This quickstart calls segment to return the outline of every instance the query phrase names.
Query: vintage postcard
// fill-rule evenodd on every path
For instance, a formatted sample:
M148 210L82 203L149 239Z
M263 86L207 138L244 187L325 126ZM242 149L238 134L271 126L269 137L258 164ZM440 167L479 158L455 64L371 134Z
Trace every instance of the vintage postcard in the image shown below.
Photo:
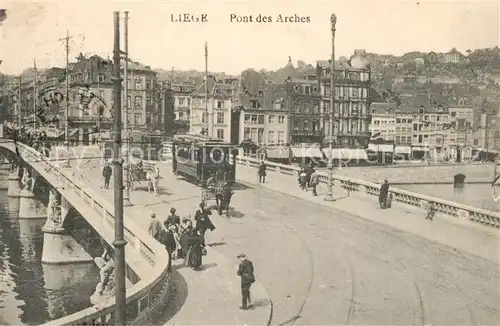
M451 325L500 325L500 1L320 0L176 0L2 0L0 8L0 325Z

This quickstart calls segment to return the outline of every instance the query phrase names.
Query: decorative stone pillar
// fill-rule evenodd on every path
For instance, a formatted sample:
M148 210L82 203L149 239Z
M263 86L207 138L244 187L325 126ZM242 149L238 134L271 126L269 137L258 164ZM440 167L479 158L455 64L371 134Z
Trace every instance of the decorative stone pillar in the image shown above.
M44 242L42 256L42 263L47 264L56 264L60 265L64 264L87 263L95 261L75 239L70 235L66 231L62 226L65 218L69 211L69 203L63 199L57 189L51 188L49 195L49 201L46 213L47 219L45 226L41 229L44 233Z
M21 190L19 171L19 168L15 168L9 175L8 180L8 197L19 197Z

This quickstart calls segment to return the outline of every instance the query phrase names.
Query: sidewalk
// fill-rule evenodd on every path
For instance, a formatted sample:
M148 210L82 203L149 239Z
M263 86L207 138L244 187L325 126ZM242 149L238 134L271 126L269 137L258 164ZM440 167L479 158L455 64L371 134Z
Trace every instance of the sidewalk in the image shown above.
M175 282L174 297L167 308L162 319L168 325L267 325L270 321L272 310L272 305L266 290L262 284L257 282L252 285L252 298L255 308L245 311L238 309L241 305L240 280L236 274L238 261L235 256L231 260L210 248L210 234L207 234L207 256L203 257L202 271L195 271L182 265L183 260L176 260L172 262L173 270L173 279L179 279ZM138 190L131 192L132 207L125 207L125 214L136 223L147 230L150 215L153 211L163 221L168 214L171 207L175 206L178 214L181 218L189 213L193 216L199 202L201 193L186 197L186 192L179 191L178 186L182 186L183 182L172 183L172 179L168 177L160 181L160 196L157 197L144 191L146 183L140 184ZM105 200L113 201L113 185L111 181L110 190L100 189L102 183L101 168L95 164L90 164L75 175L89 185L89 187L100 193ZM217 225L218 216L213 216L213 222ZM161 165L163 176L168 173Z
M317 189L318 196L312 196L311 190L307 192L300 190L297 180L294 176L279 174L269 171L265 184L259 184L257 172L255 168L238 165L236 174L239 181L247 184L272 190L300 199L311 201L332 209L332 213L338 210L348 213L354 217L370 220L374 222L388 225L397 229L418 235L431 241L446 245L498 263L500 259L500 232L496 229L461 221L445 215L437 214L434 221L425 220L425 210L393 201L392 209L381 210L378 205L377 197L354 192L348 195L346 191L336 184L333 191L336 202L325 202L326 185L320 184ZM312 219L314 215L312 211L311 215Z

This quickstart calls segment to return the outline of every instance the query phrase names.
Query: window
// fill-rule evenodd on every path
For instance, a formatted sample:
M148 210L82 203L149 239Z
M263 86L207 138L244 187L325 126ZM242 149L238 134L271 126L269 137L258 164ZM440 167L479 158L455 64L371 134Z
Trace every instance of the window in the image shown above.
M181 119L183 119L184 115L184 112L179 112L178 114L178 118Z
M413 126L413 131L418 131L418 126L419 125L415 124Z
M264 132L264 128L258 128L258 141L259 145L261 142L262 144L264 140L263 138Z
M220 139L224 139L224 129L217 129L217 138Z
M479 144L479 140L478 139L474 139L473 142L473 146L478 146Z
M134 101L134 107L137 108L141 108L142 106L142 96L135 96Z
M352 88L352 98L358 98L359 96L359 89L357 88Z
M276 116L274 115L269 115L268 119L268 123L271 124L275 124L276 122Z
M418 135L418 143L422 143L422 135Z
M153 104L152 103L151 97L148 96L146 101L148 102L146 103L148 107L149 106Z
M285 136L284 131L278 131L278 144L284 144L285 142Z
M251 109L252 108L258 108L259 106L259 104L257 100L250 100Z
M138 79L135 79L135 89L142 89L142 83L140 78L136 78Z
M451 112L451 117L456 117L457 112Z
M202 115L202 124L208 123L207 122L207 116L205 112L203 112Z
M265 122L265 115L261 114L259 114L258 117L258 124L264 124Z
M222 112L218 112L217 115L217 124L224 124L224 113Z
M344 87L344 93L343 95L345 99L348 99L349 97L349 90L351 90L347 87Z
M252 124L256 124L257 122L257 116L256 114L252 114L251 117L251 122Z
M250 139L250 128L244 128L244 140L246 140Z
M151 89L151 80L146 80L146 88L147 90Z
M400 138L402 138L400 136L396 136L395 138L395 142L397 143L400 143L401 142Z
M293 123L293 129L295 130L299 130L299 120L295 120L294 118Z
M224 102L219 100L217 102L217 108L223 108L223 106Z
M269 131L268 134L268 143L272 144L276 142L275 135L275 131Z
M142 123L142 114L140 113L136 113L134 116L135 124L137 125L141 125Z
M280 124L284 124L284 120L286 120L284 118L286 117L283 116L278 116L278 123Z
M397 122L398 124L402 122L403 121L399 118L397 118L396 120L396 124Z
M184 106L184 101L186 100L182 97L180 97L179 99L178 97L178 102L179 106Z
M251 115L249 114L245 114L245 118L244 120L246 124L250 123L251 121Z
M274 101L273 104L273 109L278 110L282 109L282 104L281 99Z
M305 94L310 94L311 92L311 87L309 86L305 86Z
M258 132L257 128L252 128L251 131L251 140L256 143L258 143Z

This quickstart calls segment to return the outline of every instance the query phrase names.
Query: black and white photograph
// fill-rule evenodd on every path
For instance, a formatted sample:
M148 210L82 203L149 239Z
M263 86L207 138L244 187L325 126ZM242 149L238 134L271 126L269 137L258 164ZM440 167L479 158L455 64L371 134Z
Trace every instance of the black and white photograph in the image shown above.
M500 325L500 1L320 0L1 0L0 13L0 325L124 325L213 326L224 325L491 326Z

